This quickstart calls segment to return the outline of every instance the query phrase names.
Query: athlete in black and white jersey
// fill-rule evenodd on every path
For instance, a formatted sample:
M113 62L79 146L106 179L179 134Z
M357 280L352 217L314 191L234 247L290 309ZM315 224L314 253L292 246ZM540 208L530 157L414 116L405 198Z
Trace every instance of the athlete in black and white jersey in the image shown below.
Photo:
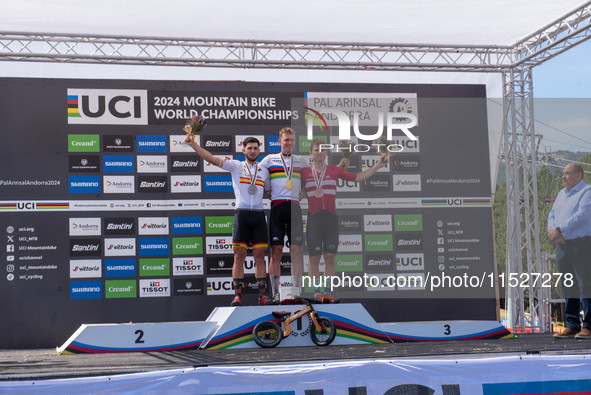
M244 275L244 263L246 258L248 244L252 245L255 264L255 276L258 284L260 305L270 304L273 302L265 295L266 289L266 269L264 259L268 245L267 226L263 209L263 195L269 180L269 171L264 167L257 164L257 158L260 152L260 142L255 137L249 137L244 140L242 150L245 155L246 161L220 159L201 147L187 135L185 142L190 146L205 160L231 173L236 200L233 234L233 240L234 262L232 271L235 296L231 306L242 306L241 294Z
M285 235L287 235L290 246L290 251L292 282L294 287L300 288L303 271L303 263L301 252L303 241L303 230L301 209L299 205L301 186L301 171L310 166L301 156L291 155L295 144L295 133L292 128L285 127L279 133L279 140L281 147L281 152L277 154L269 154L261 162L261 167L268 169L270 173L271 197L272 202L269 223L271 242L271 258L269 271L273 295L273 302L277 305L280 301L279 287L281 270L280 266Z

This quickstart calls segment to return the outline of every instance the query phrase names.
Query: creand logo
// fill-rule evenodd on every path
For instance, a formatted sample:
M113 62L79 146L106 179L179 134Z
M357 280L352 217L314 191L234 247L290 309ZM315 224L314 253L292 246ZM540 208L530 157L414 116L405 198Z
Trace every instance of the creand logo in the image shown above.
M148 125L147 90L142 90L96 89L67 89L68 113L68 124L138 125Z
M362 134L359 129L359 113L353 112L353 130L354 134L359 140L372 141L378 139L382 136L384 127L384 117L386 121L386 140L392 140L392 134L393 130L401 130L410 140L417 140L413 133L408 130L417 125L417 119L414 114L397 112L378 113L378 125L376 133L368 135ZM351 121L349 115L345 111L328 108L321 108L313 109L309 107L303 107L308 110L307 114L317 122L307 121L307 138L310 140L314 139L313 135L313 127L315 123L323 130L328 127L325 117L331 114L336 117L338 122L339 140L351 140ZM393 144L386 147L390 152L401 152L403 147ZM320 149L330 150L337 147L332 144L321 144ZM397 123L394 121L405 118L411 122ZM360 153L366 151L356 151Z

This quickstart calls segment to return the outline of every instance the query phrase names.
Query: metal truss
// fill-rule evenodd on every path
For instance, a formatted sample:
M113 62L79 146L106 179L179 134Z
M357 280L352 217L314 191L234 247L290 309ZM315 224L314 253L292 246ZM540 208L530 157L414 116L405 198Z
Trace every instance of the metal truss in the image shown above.
M532 68L591 37L591 0L578 8L510 46L477 46L412 44L295 42L255 40L224 40L152 37L126 37L122 36L0 32L0 61L169 66L341 70L432 71L474 72L499 72L503 75L504 117L504 152L507 180L507 241L508 273L541 273L540 262L536 154L533 113ZM548 322L549 310L541 289L530 285L527 289L508 287L507 301L510 328L515 328L520 322L522 333L527 329L545 331L552 330L535 322Z
M537 183L537 145L534 127L532 80L532 68L514 69L503 75L504 111L504 153L506 168L507 192L507 272L505 278L508 326L513 329L519 327L522 334L527 330L543 332L548 329L541 325L547 321L547 310L542 307L544 299L542 292L541 282L525 281L521 274L527 274L527 278L532 279L531 273L542 273L542 265L540 255ZM527 288L520 287L521 283L528 284ZM511 286L514 279L519 286Z

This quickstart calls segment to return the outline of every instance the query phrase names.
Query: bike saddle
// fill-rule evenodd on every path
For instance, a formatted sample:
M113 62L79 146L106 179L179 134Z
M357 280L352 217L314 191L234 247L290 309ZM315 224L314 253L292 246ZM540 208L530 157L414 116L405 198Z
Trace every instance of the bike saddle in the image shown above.
M272 314L275 318L281 318L286 317L292 314L291 312L285 311L281 312L277 311L273 311Z

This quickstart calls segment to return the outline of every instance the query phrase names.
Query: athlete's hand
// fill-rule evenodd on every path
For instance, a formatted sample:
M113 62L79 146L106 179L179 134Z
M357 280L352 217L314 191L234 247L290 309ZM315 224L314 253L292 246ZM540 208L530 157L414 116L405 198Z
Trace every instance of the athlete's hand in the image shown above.
M299 191L299 200L301 201L304 197L305 195L303 191Z
M188 132L187 135L184 141L185 143L190 144L192 141L191 136Z
M380 159L376 164L377 168L381 168L387 165L389 161L388 159L388 155L386 154L382 154L381 156L380 154Z

